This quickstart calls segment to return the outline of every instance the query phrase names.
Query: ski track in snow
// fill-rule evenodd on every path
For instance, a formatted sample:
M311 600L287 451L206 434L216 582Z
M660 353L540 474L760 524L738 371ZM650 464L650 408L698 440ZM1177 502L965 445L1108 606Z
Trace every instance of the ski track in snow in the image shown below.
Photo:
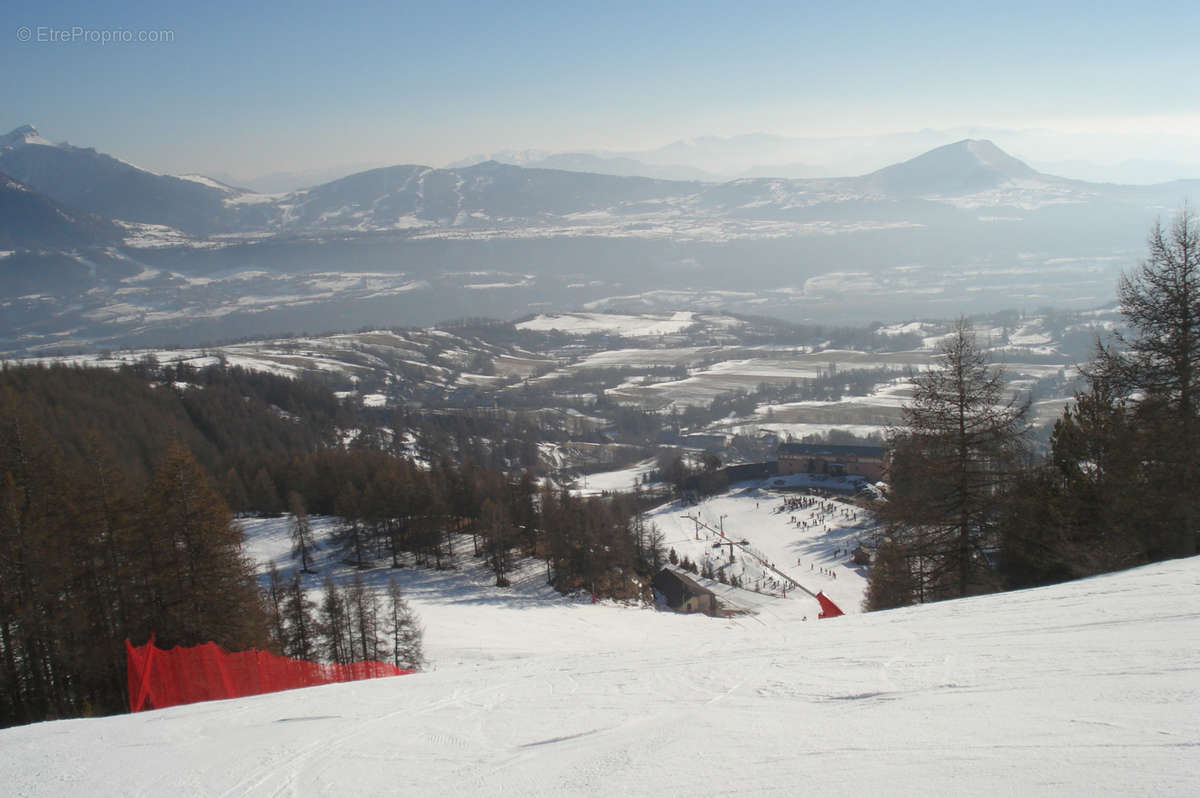
M425 625L430 669L416 675L327 686L106 718L51 722L0 731L0 782L11 795L336 796L359 794L443 796L708 795L1196 795L1200 767L1200 557L1057 586L871 614L855 614L862 578L830 554L861 531L851 520L808 535L773 510L779 496L736 490L695 507L668 505L650 514L673 546L697 556L714 550L681 515L692 513L749 542L783 567L801 556L801 582L811 559L847 575L820 583L851 615L816 622L816 603L803 594L785 599L728 589L726 598L751 604L756 614L717 619L559 596L545 586L542 565L526 562L508 592L490 586L487 571L461 558L459 571L379 570L368 574L378 587L394 572ZM293 571L283 519L247 519L248 555ZM317 560L322 571L337 565L327 548ZM331 530L333 519L314 519L320 535Z

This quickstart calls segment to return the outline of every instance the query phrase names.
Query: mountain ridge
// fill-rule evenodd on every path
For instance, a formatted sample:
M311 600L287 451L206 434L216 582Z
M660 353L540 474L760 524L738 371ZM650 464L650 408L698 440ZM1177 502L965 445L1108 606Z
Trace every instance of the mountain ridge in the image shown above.
M365 323L434 322L482 314L504 319L535 311L613 307L764 312L797 321L852 317L861 322L924 313L932 300L969 312L1040 306L1061 299L1067 308L1095 307L1110 299L1119 267L1136 259L1154 216L1200 190L1200 181L1145 187L1085 183L1043 174L984 140L964 139L859 177L797 179L752 177L716 183L607 175L486 162L452 170L412 164L367 170L283 195L256 194L201 175L162 176L89 149L43 144L35 129L17 129L0 149L0 173L9 162L25 168L11 177L63 207L65 215L102 214L96 225L27 240L18 214L0 215L0 237L14 253L3 259L1 346L6 350L119 341L184 343L303 329L351 329Z
M1042 174L985 139L965 139L930 150L910 159L860 176L803 178L747 177L719 182L584 171L538 166L531 153L526 166L490 161L444 170L419 164L400 164L357 172L325 183L279 195L257 194L196 173L180 177L150 173L107 154L68 145L47 145L34 127L25 125L0 138L0 171L72 207L125 222L168 226L188 236L299 233L322 230L355 232L418 230L558 223L580 214L606 213L611 217L626 217L669 206L683 213L733 213L746 218L794 219L802 208L866 197L951 199L1009 187L1053 192L1052 202L1073 201L1071 187L1090 192L1136 190L1132 187L1085 183ZM1004 196L983 203L1004 204Z

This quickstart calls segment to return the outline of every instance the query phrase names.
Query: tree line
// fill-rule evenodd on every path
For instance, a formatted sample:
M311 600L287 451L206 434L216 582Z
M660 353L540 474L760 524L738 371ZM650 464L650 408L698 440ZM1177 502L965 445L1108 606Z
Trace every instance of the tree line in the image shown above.
M418 464L385 440L366 434L347 446L338 430L354 419L320 384L296 385L221 367L191 371L147 363L116 371L60 366L8 366L0 372L0 725L122 710L127 704L122 640L144 643L152 634L163 647L213 641L231 650L255 647L338 662L371 657L413 665L421 660L419 628L393 585L382 603L357 579L344 588L327 581L321 602L314 605L298 580L260 582L242 552L243 537L230 505L288 513L301 571L315 571L310 512L339 517L334 556L357 570L412 564L446 568L463 545L492 571L497 585L509 585L517 556L536 556L546 561L546 579L559 590L623 598L645 598L652 573L663 563L662 536L641 517L647 501L637 496L580 497L538 480L530 470L507 471L449 458ZM237 463L254 466L248 486Z
M329 576L325 578L320 604L310 599L303 585L300 573L285 582L273 565L269 572L266 599L272 641L283 655L296 659L346 664L367 660L390 662L400 668L419 669L424 662L422 626L405 598L394 575L387 583L384 602L380 602L374 590L368 586L361 573L356 573L349 585L340 586Z
M913 376L914 394L892 439L890 491L879 512L887 527L878 544L864 605L877 609L1006 589L1048 584L1160 560L1197 554L1200 540L1200 338L1200 225L1186 206L1168 227L1156 223L1149 237L1148 255L1137 269L1121 277L1117 297L1127 329L1095 344L1094 356L1082 370L1085 383L1053 427L1046 457L1033 458L1028 445L1030 403L1005 395L1001 374L989 365L965 319L941 344L941 368Z
M168 445L146 481L139 483L118 466L104 435L94 434L81 457L70 459L27 405L9 389L0 390L0 466L5 480L0 485L0 725L121 710L127 705L123 639L144 642L155 632L159 646L194 645L211 639L230 649L268 646L267 627L253 567L241 554L242 533L208 475L182 443Z

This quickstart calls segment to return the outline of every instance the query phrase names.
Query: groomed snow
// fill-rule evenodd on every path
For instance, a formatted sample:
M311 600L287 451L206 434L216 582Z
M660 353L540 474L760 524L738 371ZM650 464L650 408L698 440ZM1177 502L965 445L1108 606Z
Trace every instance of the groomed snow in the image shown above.
M727 795L1195 795L1200 766L1200 557L1062 585L893 611L814 621L808 601L772 600L757 614L722 620L559 598L546 589L536 568L525 567L512 590L489 588L484 571L398 572L425 624L433 669L417 675L331 686L114 717L45 723L0 731L0 782L11 795L417 795L426 796Z
M736 606L763 606L750 592L757 586L764 594L780 596L788 576L803 588L785 593L789 597L769 604L773 612L815 619L820 607L808 594L823 592L846 613L859 613L866 588L866 568L853 565L848 554L859 542L868 540L875 523L873 515L838 498L816 498L813 506L784 510L785 499L814 498L801 493L755 487L756 482L693 505L674 501L646 515L664 534L664 546L700 565L706 559L727 578L737 574L745 590L727 592L727 602ZM796 484L810 480L807 474L767 479L766 485ZM729 546L721 546L721 529L726 539L736 541L733 561L729 560ZM836 480L811 484L825 488L837 484Z

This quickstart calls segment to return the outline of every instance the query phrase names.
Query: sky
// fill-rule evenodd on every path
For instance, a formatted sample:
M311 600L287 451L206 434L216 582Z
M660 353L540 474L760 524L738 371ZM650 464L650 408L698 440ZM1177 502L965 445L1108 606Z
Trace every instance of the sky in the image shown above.
M36 3L8 0L0 34L0 131L30 122L49 138L94 147L158 171L254 175L362 164L421 163L434 165L507 148L643 150L683 138L764 132L797 137L860 135L970 126L1049 133L1088 142L1092 159L1154 158L1200 163L1199 4L1164 2L1141 8L1131 3L990 4L846 2L830 3L373 3L107 2ZM1064 143L1057 152L1017 153L1026 157L1068 157L1080 149Z

